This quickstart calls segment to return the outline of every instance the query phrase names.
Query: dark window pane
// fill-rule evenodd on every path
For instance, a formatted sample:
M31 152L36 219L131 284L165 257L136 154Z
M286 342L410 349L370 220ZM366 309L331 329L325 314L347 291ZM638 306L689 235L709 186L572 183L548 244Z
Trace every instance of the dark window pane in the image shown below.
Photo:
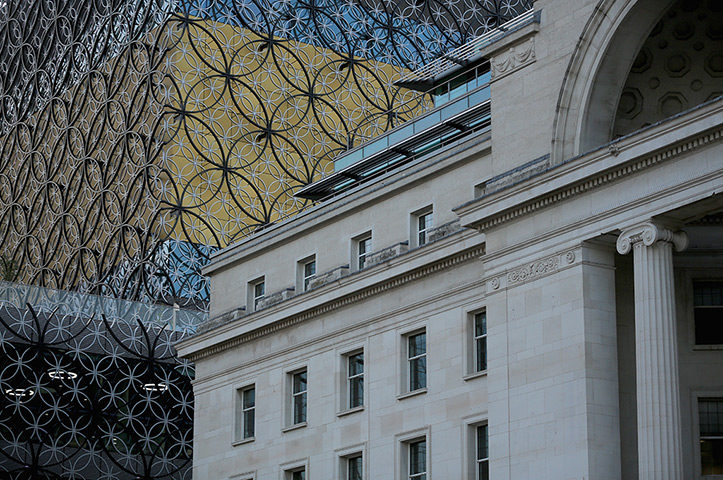
M701 471L703 475L723 475L723 439L701 439L700 443L701 453Z
M478 480L489 480L489 466L488 462L485 461L478 464Z
M410 389L411 391L427 387L426 386L426 357L420 357L410 362Z
M707 307L698 307L694 309L695 333L695 340L697 345L704 345L723 344L723 308Z
M243 434L243 438L249 438L254 437L255 433L255 410L251 409L244 412L244 418L243 423L244 429Z
M723 282L696 282L694 285L694 306L723 306Z
M699 402L699 412L700 432L701 436L723 436L723 399L701 399Z
M476 371L483 371L487 369L486 339L486 337L476 340Z
M426 333L421 333L409 337L409 358L424 354L426 353Z
M409 446L409 462L410 460L409 469L410 475L412 475L426 472L426 441L422 441L418 442L412 443Z
M305 371L293 375L293 393L303 392L307 390L307 372Z
M354 376L363 373L364 369L364 359L363 354L359 354L353 355L349 357L349 376Z
M475 337L487 334L486 333L486 313L482 312L484 313L479 313L475 315Z
M251 408L255 406L255 389L251 388L252 389L248 389L243 392L243 407L246 408Z
M363 405L363 377L356 377L351 379L350 378L349 408L354 408Z
M488 430L486 425L476 427L477 439L477 459L479 460L488 458Z
M362 480L363 476L362 457L360 456L348 458L348 480Z
M294 414L294 418L293 420L294 424L302 423L306 421L306 393L294 395L293 399L294 407L293 405Z

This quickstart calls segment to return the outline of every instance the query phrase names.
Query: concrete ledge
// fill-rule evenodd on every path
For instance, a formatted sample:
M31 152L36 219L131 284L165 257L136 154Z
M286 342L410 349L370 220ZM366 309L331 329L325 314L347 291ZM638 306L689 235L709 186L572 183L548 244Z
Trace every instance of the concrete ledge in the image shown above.
M321 274L317 274L314 278L309 281L309 289L317 288L337 280L349 274L349 266L350 265L346 264L329 271L325 272Z
M365 269L384 262L388 260L408 252L409 250L409 246L408 241L404 241L376 252L369 254L366 258L366 262Z
M428 232L427 237L428 243L430 243L441 239L447 236L455 233L461 230L461 226L458 219L456 220L445 224L438 227L433 228Z
M197 334L216 328L218 326L237 320L242 317L246 315L245 306L242 306L205 322L198 326L196 333Z
M295 295L295 287L290 287L283 290L275 292L271 294L266 296L260 300L257 306L257 310L259 310L279 303Z

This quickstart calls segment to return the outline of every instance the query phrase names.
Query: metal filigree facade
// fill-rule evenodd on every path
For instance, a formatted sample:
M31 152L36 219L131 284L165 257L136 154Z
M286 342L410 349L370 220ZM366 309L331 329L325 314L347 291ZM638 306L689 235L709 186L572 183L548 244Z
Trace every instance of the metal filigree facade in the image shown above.
M55 296L29 295L26 289L0 281L0 459L0 477L18 479L191 479L193 400L191 384L194 373L193 365L177 358L173 345L187 334L193 315L164 307L149 307L128 302L108 304L105 299L79 296L69 298L56 291ZM36 306L17 307L18 300L32 301Z
M0 251L4 278L55 288L204 308L208 299L207 281L199 272L212 252L303 209L306 201L292 196L295 190L331 172L335 155L425 111L432 104L425 94L394 85L403 75L530 8L532 0L344 0L132 0L0 0Z

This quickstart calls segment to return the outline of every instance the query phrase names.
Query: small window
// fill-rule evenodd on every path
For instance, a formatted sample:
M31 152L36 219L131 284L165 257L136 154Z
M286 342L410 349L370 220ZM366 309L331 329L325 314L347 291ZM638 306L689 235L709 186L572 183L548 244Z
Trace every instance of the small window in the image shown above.
M489 480L489 465L488 442L488 429L487 425L479 425L475 427L475 442L476 460L475 471L476 473L475 480Z
M358 269L363 269L366 264L366 259L369 254L372 250L371 241L371 236L367 236L357 241L357 265Z
M307 421L307 371L303 370L292 374L292 399L292 424L296 425Z
M698 345L723 345L723 282L718 281L714 282L696 282L693 287L694 291L694 311L695 333L695 343Z
M427 471L426 456L427 458L426 447L426 440L412 441L408 445L408 480L426 480Z
M428 241L429 230L430 231L432 227L433 218L433 214L431 210L430 211L422 213L417 216L417 246L421 246L425 245Z
M486 312L480 312L473 315L473 339L474 361L474 372L481 372L487 370L487 344L486 339L487 335Z
M265 277L260 277L255 280L248 283L247 292L247 312L253 312L258 310L260 301L264 298L265 294Z
M265 294L265 282L261 282L254 285L254 309L255 311L258 307L259 302L264 298Z
M347 407L350 409L362 406L364 403L364 356L363 352L360 352L347 356L347 381L348 403Z
M357 454L346 457L345 480L363 480L363 457L361 453Z
M702 475L723 475L723 399L719 398L710 399L700 398L698 402L700 439L701 467L701 471Z
M315 277L316 273L316 263L315 259L312 259L301 263L301 281L302 291L308 291L309 289L311 280Z
M426 371L426 331L407 336L407 350L408 372L408 387L410 392L421 389L426 388L427 384Z

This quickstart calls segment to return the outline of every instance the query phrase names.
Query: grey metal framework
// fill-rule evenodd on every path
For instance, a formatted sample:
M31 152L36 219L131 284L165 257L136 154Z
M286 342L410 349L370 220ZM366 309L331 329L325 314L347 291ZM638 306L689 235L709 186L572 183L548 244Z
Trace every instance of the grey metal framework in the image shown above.
M394 83L434 59L529 9L532 0L177 0L1 0L0 7L0 266L3 278L42 286L206 309L208 283L199 271L214 251L305 208L311 201L292 195L299 189L331 173L335 156L426 111L430 105L421 93Z

